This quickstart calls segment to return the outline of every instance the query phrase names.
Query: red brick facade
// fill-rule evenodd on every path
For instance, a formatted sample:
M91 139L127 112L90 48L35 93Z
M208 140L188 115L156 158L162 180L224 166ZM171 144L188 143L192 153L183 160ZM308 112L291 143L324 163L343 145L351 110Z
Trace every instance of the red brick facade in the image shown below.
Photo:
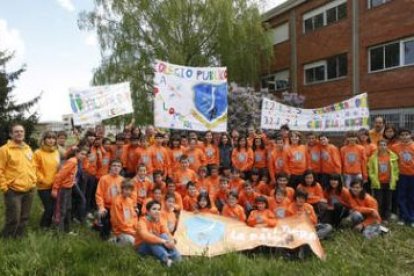
M288 21L290 22L290 36L288 41L274 45L274 60L266 74L290 68L290 79L297 81L292 86L298 88L294 91L306 96L305 107L312 108L326 105L349 98L355 93L367 92L369 96L369 101L371 109L382 109L406 107L414 107L414 66L401 67L380 72L369 72L368 49L372 46L410 37L414 37L414 0L393 0L378 7L368 9L368 1L364 0L355 1L359 6L357 17L359 39L358 43L359 57L359 64L356 73L360 81L354 79L353 70L353 15L354 9L352 0L347 0L347 17L336 22L305 34L303 30L303 15L330 2L329 0L305 1L267 20L271 26L275 27ZM338 79L314 84L305 84L304 77L304 65L344 53L347 53L347 75ZM296 45L296 73L292 68L292 49ZM296 29L296 41L292 36L292 27ZM353 91L353 82L359 87L359 91Z

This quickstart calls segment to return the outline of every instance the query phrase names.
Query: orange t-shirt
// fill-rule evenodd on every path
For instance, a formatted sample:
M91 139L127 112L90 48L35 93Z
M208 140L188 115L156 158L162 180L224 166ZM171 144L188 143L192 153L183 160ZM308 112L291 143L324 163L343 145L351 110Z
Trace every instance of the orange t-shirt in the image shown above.
M140 243L156 244L160 244L164 242L164 239L160 238L161 234L167 234L171 238L169 230L164 220L155 221L151 220L146 216L142 216L139 220L137 227L135 241L135 247L139 247Z
M367 180L367 161L364 147L360 145L346 145L341 148L341 154L343 173L346 174L362 174L363 178Z
M102 154L102 159L101 166L98 168L96 176L99 180L103 175L105 175L109 173L109 167L111 156L110 152L108 151L103 151Z
M331 190L330 192L325 191L324 193L324 197L327 199L328 203L329 206L333 207L335 203L339 203L346 207L346 208L350 208L350 199L351 195L348 189L346 188L342 188L341 192L338 194L335 190Z
M379 180L381 184L389 184L390 182L391 174L390 169L391 171L390 162L390 157L389 153L385 154L378 154L378 168Z
M271 191L270 186L265 183L264 181L261 181L258 183L253 184L253 187L254 191L262 195L269 196Z
M130 144L124 146L124 150L126 154L126 164L123 164L123 165L126 169L128 173L135 173L138 164L139 158L138 160L139 157L136 152L136 148L137 150L138 146L133 146Z
M319 202L323 199L324 199L324 193L322 188L320 184L318 183L317 182L314 186L310 186L301 184L298 185L297 189L301 189L307 192L308 194L308 196L307 203L311 204L315 204Z
M162 223L166 224L170 234L171 234L175 231L177 224L177 217L174 211L170 211L163 210L160 214L160 219L162 222Z
M188 193L183 199L183 208L184 210L193 212L197 207L197 201L198 193L194 196L190 196Z
M408 144L403 144L401 143L397 144L393 147L393 151L399 156L398 163L399 161L399 166L400 174L405 175L414 175L414 143L412 142Z
M256 149L254 152L254 162L253 167L255 168L262 169L267 167L267 153L265 149Z
M237 204L233 207L232 207L228 204L226 204L223 208L222 214L224 217L228 217L240 220L240 221L245 222L246 220L246 215L244 210L243 207L238 204Z
M220 177L218 176L210 176L206 178L206 183L208 188L208 192L210 195L214 195L219 189L219 185Z
M252 227L254 227L258 225L263 225L267 227L275 227L277 223L277 221L273 213L273 212L268 209L263 209L265 210L253 210L250 214L247 220L247 224Z
M186 154L188 157L189 164L190 169L191 169L197 172L200 167L206 165L206 159L204 154L202 150L198 148L196 148L192 150L191 149L187 150Z
M286 197L291 201L294 201L295 194L295 190L291 187L286 187L285 189L286 193ZM276 189L272 189L270 193L270 196L273 197L275 196L275 191L276 193L277 186Z
M366 158L368 160L377 149L377 145L372 143L368 143L366 144L362 144L363 148L364 146Z
M181 147L177 148L170 149L169 154L170 152L170 166L171 170L170 174L172 175L174 171L180 168L180 159L183 154L184 154L185 150L184 148L180 146Z
M316 144L312 146L307 145L306 147L309 155L309 159L310 163L309 165L311 170L316 173L320 173L321 166L320 157L320 148L319 144Z
M121 160L123 167L125 167L127 162L127 157L125 149L125 145L112 145L110 149L111 149L111 160L116 160L114 159Z
M134 190L133 194L135 195L135 199L138 204L143 204L145 199L148 197L152 189L152 182L148 179L147 178L141 179L137 178L139 177L135 177L131 180L134 185Z
M236 148L234 148L232 152L232 156L231 156L233 167L243 172L251 170L254 162L254 154L252 150L253 149L248 148L247 150L242 148L240 151Z
M338 148L331 144L326 145L328 146L320 146L321 152L321 173L326 174L341 174L342 172L342 166L340 153L338 149Z
M308 203L304 203L303 207L301 208L298 207L296 203L297 202L292 202L289 207L288 210L288 214L291 216L302 216L303 214L307 215L311 222L315 225L318 223L317 217L315 212L313 206Z
M198 177L197 179L196 186L198 192L209 192L209 186L208 186L209 184L207 178L202 178Z
M363 200L357 197L355 197L351 195L350 200L351 208L354 210L359 212L364 215L364 221L361 223L365 226L367 226L373 224L381 223L381 219L378 213L378 206L377 202L373 197L368 194L366 194ZM377 216L373 216L372 212L375 212Z
M191 182L196 183L197 179L197 175L196 174L193 170L189 169L184 170L180 169L174 172L172 178L174 182L175 184L176 182L176 191L179 192L183 198L186 194L187 189L186 187L187 183L191 181Z
M154 145L149 148L149 151L151 158L153 169L154 170L159 170L163 172L165 177L167 175L169 168L170 163L169 165L170 156L169 152L165 147L161 146Z
M274 197L270 197L268 198L269 206L269 210L271 210L274 214L277 219L282 219L288 216L288 210L291 203L291 200L287 197L283 198L282 202L278 202Z
M243 190L242 190L239 195L239 199L238 202L242 207L246 209L246 207L250 205L250 207L254 208L255 204L255 198L261 195L255 192L248 194Z
M136 150L135 148L135 153L137 156L138 163L141 164L141 163L145 165L147 172L148 175L152 174L154 170L153 170L151 154L149 148L145 148L139 147Z
M125 198L122 196L117 196L113 201L110 211L110 218L112 229L116 237L117 236L123 234L136 235L136 229L138 222L138 218L133 200L129 197Z
M213 144L209 144L204 146L203 150L205 158L205 164L208 165L216 164L217 166L219 163L220 158L219 155L219 150L217 146Z
M229 186L231 191L236 191L238 193L243 190L244 180L241 178L236 178L238 179L232 178L229 182Z
M269 160L269 164L268 166L269 170L270 178L273 182L276 181L276 175L279 174L284 171L283 151L284 150L280 150L276 149L272 152L271 159Z
M289 147L285 149L283 155L284 165L284 169L287 174L292 175L301 175L309 168L308 164L309 160L309 155L305 146L303 145L290 145Z
M111 206L113 199L119 195L121 191L121 184L123 180L123 177L118 175L115 176L108 174L100 178L98 183L96 193L95 195L96 203L99 209L103 209L105 208L109 209Z

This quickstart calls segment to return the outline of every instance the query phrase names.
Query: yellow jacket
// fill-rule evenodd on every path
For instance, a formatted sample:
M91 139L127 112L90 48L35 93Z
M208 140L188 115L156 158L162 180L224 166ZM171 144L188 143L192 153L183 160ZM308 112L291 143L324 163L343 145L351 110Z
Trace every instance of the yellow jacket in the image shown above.
M0 190L5 192L9 189L19 192L23 192L28 191L34 188L36 184L36 170L33 159L33 153L30 147L26 144L19 145L10 140L0 148Z
M48 147L43 145L42 148L35 151L34 156L34 161L36 169L37 183L37 188L40 190L51 189L54 179L59 167L60 161L60 156L59 151L55 148Z

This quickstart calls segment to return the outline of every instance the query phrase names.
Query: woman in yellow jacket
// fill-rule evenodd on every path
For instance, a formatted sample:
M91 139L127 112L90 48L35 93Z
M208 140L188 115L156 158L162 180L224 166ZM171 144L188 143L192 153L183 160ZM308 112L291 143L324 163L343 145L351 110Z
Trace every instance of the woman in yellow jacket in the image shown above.
M41 147L35 151L34 156L34 161L36 169L37 182L37 186L38 194L44 207L44 211L40 222L40 226L44 228L50 227L52 223L52 218L54 210L55 202L51 195L52 185L59 167L60 161L60 157L58 149L56 144L57 140L56 133L52 131L48 131L43 134L41 142Z

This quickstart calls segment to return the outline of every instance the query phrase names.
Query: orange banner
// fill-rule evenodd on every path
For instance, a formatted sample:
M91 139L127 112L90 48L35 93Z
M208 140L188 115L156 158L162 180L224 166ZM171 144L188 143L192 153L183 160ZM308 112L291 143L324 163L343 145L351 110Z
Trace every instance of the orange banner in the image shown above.
M293 217L279 220L276 228L253 228L240 221L212 214L198 214L182 211L180 217L176 233L174 235L177 240L177 248L183 256L199 256L201 255L210 257L236 251L248 250L260 246L276 247L293 249L305 244L308 244L313 251L320 259L324 260L326 256L317 235L314 227L309 220Z

